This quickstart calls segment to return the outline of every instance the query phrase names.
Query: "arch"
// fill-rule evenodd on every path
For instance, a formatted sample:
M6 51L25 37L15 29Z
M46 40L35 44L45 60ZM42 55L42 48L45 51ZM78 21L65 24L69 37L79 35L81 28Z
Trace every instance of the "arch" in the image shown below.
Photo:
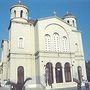
M51 38L49 34L46 34L45 37L45 49L46 51L50 51L50 50L51 46L50 48L51 42Z
M62 28L67 34L68 36L68 34L65 28L59 24L55 23L50 23L52 24L48 24L44 29L45 31L49 26L54 25L56 25Z
M54 83L53 78L53 68L52 63L48 62L46 65L45 71L46 77L46 85L48 82L48 85L52 85L53 81Z
M65 36L67 37L67 51L70 51L70 39L69 34L67 29L62 26L58 23L51 23L47 25L44 29L50 31L51 29L54 33L54 31L58 32L60 36L59 35L60 39L59 37L60 41L60 45L61 44L59 47L61 52L63 52L62 37ZM56 27L56 28L55 29L55 27ZM60 48L60 46L61 46L61 47Z
M67 62L66 62L64 67L65 77L65 81L67 82L71 82L71 75L70 64Z
M17 83L23 83L24 81L24 67L23 66L19 66L17 70L17 77L18 75Z
M78 79L81 83L82 77L82 70L81 66L79 66L77 67L78 71Z
M54 43L54 51L59 51L60 50L59 43L60 42L59 38L59 34L58 33L54 33L53 35Z
M56 32L52 35L56 35L55 34L59 36L60 35Z
M57 62L55 68L56 79L56 83L62 83L63 81L62 68L61 63Z
M67 35L68 39L69 37L69 35L67 31L64 27L57 23L51 23L47 25L44 29L45 31L49 26L53 26L54 25L58 26L62 28L61 30L64 30Z

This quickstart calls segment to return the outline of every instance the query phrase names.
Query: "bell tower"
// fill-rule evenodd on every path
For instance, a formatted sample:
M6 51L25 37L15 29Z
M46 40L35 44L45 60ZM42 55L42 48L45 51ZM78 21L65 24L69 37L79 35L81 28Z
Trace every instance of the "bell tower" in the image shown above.
M18 3L12 6L10 10L11 14L10 20L11 19L22 18L27 20L28 19L28 15L29 11L27 7L21 3L21 1L18 2Z
M64 16L64 21L74 27L77 27L76 21L76 17L69 12L67 12Z

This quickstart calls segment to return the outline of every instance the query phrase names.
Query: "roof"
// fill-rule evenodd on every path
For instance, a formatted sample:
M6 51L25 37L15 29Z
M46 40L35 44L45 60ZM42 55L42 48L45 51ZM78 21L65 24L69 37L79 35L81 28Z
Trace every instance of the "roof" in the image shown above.
M15 7L21 7L25 8L29 11L27 6L26 6L19 1L19 2L13 5L10 10Z
M67 18L76 18L72 13L68 12L64 15L64 19Z
M28 20L29 25L30 24L34 24L36 20Z
M64 21L64 19L57 16L49 16L51 17L46 17L37 19L34 23L36 26L37 21L45 20L55 18L59 20L68 25L71 26L71 25Z
M51 16L49 17L39 18L38 21L43 20L55 18L71 26L71 25L65 22L64 19L57 16Z
M62 19L57 16L48 16L50 17L39 18L38 21L47 19L56 18L62 21L64 20Z

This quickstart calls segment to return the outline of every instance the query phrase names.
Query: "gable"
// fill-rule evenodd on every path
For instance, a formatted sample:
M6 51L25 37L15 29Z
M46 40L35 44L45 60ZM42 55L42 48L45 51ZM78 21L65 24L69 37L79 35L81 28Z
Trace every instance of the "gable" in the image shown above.
M37 26L38 24L38 29L41 30L46 30L47 28L52 26L54 30L56 28L57 27L55 26L60 27L68 32L72 31L73 30L78 30L74 27L73 27L67 23L62 19L58 17L54 16L53 17L49 17L43 18L38 19L38 20L37 24L38 22Z

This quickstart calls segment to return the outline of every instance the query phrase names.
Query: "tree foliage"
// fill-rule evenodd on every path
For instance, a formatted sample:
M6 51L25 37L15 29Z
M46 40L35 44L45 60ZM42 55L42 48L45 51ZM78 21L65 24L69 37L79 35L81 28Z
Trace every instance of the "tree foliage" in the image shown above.
M86 66L87 78L90 83L90 61L88 61L87 63L86 61Z

